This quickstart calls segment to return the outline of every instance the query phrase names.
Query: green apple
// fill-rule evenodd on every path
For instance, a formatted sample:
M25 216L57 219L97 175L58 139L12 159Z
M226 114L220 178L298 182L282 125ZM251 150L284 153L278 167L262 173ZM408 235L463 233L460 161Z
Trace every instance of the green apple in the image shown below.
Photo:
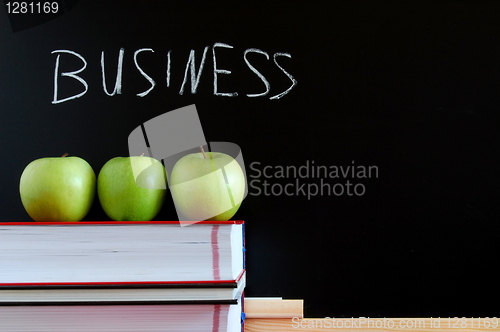
M78 157L64 157L44 158L35 160L28 164L22 173L19 187L22 204L32 219L42 222L63 221L80 221L86 216L93 203L96 187L96 176L91 166L84 160Z
M133 156L131 157L117 157L110 160L103 166L99 173L97 180L97 190L100 203L103 209L110 219L117 221L148 221L153 219L160 211L166 196L166 174L164 166L156 159L145 156Z
M240 206L245 194L246 182L242 169L236 160L224 153L212 152L205 153L206 152L189 154L179 159L172 169L170 183L171 194L179 217L181 221L200 221L204 220L225 221L232 218Z

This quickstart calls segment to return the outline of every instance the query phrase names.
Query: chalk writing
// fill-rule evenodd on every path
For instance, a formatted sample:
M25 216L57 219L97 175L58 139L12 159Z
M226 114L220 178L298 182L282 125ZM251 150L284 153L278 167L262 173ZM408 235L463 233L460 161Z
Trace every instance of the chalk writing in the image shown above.
M87 68L87 60L80 54L71 50L56 50L51 52L56 55L54 73L54 91L52 103L58 104L79 98L86 94L90 86L80 74ZM213 66L213 95L223 97L237 97L241 95L236 91L220 92L218 79L220 75L232 75L233 71L226 68L220 68L217 64L217 57L234 53L234 46L218 42L204 48L197 70L196 50L191 49L185 66L183 79L178 95L184 95L189 83L191 95L197 93L207 60L207 54L211 47ZM104 93L110 97L122 94L124 65L124 58L127 53L123 47L119 49L114 90L109 91L106 77L105 54L102 50L100 59L101 63L102 87ZM255 48L249 48L243 51L243 61L250 70L254 74L261 80L264 85L263 91L258 93L247 93L242 95L250 98L263 97L267 96L271 90L271 81L255 65L250 62L248 55L253 53L264 56L266 60L270 61L270 54L263 50ZM140 62L145 63L151 55L140 55L144 52L156 53L152 48L141 48L133 52L133 58L136 69L149 83L150 87L144 91L135 94L139 97L146 97L157 85L154 79L141 67ZM278 58L282 57L293 58L289 53L273 53L273 64L291 81L291 85L285 90L267 99L276 100L288 94L297 84L297 80L284 67L278 63ZM71 78L81 83L85 89L70 96L60 97L59 92L60 85L64 82L63 78ZM62 54L78 58L83 62L83 66L77 70L69 71L61 68L61 58ZM167 88L173 87L171 69L176 67L171 55L173 51L169 50L166 55L165 83ZM215 49L225 49L232 50L219 54Z

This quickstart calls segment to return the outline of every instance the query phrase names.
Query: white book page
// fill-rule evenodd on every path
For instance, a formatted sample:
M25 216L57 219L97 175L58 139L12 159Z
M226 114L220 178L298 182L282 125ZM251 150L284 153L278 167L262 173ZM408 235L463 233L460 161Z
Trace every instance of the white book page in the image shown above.
M124 226L116 225L61 226L0 226L0 283L76 282L92 282L181 281L214 280L213 260L212 225L192 225L188 227L161 225ZM219 225L218 241L220 266L220 279L225 280L235 279L231 260L231 245L230 233L234 225Z
M214 323L219 326L218 331L227 331L229 305L218 305L217 314L214 305L110 305L98 306L0 306L0 332L118 332L179 331L210 332L214 331Z

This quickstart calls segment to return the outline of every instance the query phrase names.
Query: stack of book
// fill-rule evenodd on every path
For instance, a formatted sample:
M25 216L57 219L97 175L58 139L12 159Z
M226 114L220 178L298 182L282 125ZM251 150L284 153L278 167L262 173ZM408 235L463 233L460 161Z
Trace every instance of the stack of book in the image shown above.
M50 223L0 223L0 331L52 331L142 331L242 331L242 298L245 285L244 246L244 223L237 221L222 222L202 222L183 227L177 222L110 222Z

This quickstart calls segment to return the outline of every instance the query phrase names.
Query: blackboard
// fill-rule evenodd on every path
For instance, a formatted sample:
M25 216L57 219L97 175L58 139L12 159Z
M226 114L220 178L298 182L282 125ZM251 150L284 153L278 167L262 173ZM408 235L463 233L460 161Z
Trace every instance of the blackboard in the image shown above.
M0 7L0 140L3 152L0 165L0 221L31 221L18 198L19 178L25 166L34 159L67 153L87 159L97 173L110 158L128 155L127 137L134 128L157 115L195 103L207 140L234 142L242 148L250 190L235 218L246 220L248 285L246 295L305 299L305 317L484 317L498 314L490 303L498 294L496 267L499 263L500 117L500 3L496 1L359 1L276 1L240 3L201 1L120 1L113 4L85 1L58 1L60 12L50 17L40 13L29 22L6 5ZM168 200L157 219L169 220L177 218L172 202ZM121 49L123 57L121 93L113 94ZM107 220L97 202L85 220ZM86 62L86 68L76 75L86 83L60 74L80 70ZM192 85L189 58L199 76ZM101 56L105 64L106 90L103 86Z

